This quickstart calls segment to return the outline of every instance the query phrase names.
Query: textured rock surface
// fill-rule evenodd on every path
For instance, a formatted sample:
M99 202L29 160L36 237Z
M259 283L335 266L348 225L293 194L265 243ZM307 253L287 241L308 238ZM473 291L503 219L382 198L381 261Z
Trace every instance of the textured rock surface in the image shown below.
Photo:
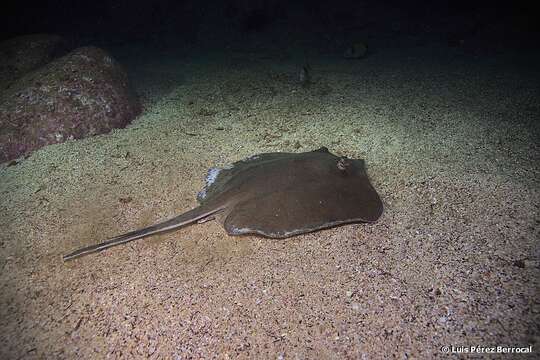
M0 43L0 88L5 88L11 82L27 73L40 67L50 62L55 58L65 54L68 50L67 42L60 36L48 34L33 34L31 35L19 36Z
M70 139L78 139L108 132L112 129L125 127L140 111L140 106L136 95L130 88L126 74L118 63L102 50L94 47L82 47L22 77L10 85L0 96L0 163L16 158L48 144L60 143Z

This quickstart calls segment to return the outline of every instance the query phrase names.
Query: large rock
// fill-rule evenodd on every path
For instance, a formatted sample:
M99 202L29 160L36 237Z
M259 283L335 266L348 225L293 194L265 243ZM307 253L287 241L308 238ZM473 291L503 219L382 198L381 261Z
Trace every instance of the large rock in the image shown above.
M68 52L68 46L66 41L60 36L47 34L31 34L17 37L0 42L0 90L9 85L9 83L25 74L46 64L58 57L64 55Z
M103 50L93 47L82 47L20 78L11 84L8 89L0 93L0 162L11 160L46 145L109 132L112 128L122 128L131 122L140 112L140 105L136 96L129 86L127 75L116 61Z

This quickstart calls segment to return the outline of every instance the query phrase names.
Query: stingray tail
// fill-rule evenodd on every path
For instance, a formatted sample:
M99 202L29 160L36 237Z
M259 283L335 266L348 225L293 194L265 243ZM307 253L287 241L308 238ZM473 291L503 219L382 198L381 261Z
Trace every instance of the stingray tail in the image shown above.
M76 250L62 257L65 262L81 256L98 252L117 245L125 243L155 234L173 230L178 228L204 219L222 210L222 208L207 210L197 207L185 213L161 223L157 224L108 239L98 244L93 245Z

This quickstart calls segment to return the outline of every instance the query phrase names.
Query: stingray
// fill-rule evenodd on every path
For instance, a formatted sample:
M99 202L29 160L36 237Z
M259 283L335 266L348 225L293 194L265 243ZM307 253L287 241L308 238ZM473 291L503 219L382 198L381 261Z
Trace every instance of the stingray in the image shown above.
M223 168L211 168L208 172L205 186L197 195L199 206L167 221L111 238L101 243L83 248L63 256L64 261L106 249L110 247L152 235L179 228L192 223L200 223L214 219L219 220L229 235L253 234L279 239L345 224L376 221L382 213L383 205L377 193L371 184L366 173L364 160L337 156L329 152L327 148L323 147L315 151L300 153L265 153L252 156Z

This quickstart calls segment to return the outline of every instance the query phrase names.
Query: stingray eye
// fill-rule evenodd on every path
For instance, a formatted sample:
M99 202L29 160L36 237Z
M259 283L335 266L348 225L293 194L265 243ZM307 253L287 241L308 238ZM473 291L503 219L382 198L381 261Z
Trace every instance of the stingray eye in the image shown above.
M346 173L351 164L349 159L345 157L341 157L337 163L337 167L339 171Z

